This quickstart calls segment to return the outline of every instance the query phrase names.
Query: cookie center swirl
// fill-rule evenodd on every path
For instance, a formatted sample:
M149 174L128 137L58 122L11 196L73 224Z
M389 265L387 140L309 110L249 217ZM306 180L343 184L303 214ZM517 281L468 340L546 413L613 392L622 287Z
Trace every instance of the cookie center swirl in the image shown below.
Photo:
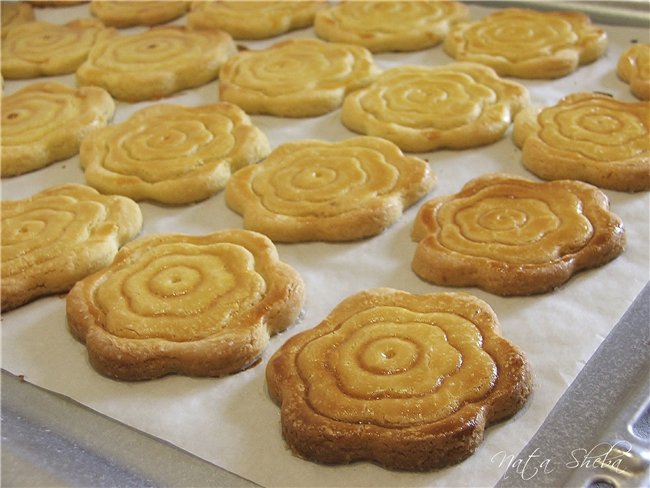
M525 224L528 219L527 214L521 210L509 208L488 211L481 215L478 220L479 225L489 230L500 231L520 228Z
M380 306L361 311L344 321L338 328L307 343L297 356L298 371L306 386L308 403L320 414L344 422L397 426L404 426L438 420L454 412L467 403L483 398L493 387L496 377L496 367L493 360L482 348L482 337L476 326L465 318L446 312L417 312L394 306Z

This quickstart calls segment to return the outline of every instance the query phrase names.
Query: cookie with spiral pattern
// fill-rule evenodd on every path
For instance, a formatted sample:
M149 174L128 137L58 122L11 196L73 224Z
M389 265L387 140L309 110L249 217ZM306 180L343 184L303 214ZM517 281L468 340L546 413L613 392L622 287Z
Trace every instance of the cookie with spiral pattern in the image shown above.
M619 78L629 84L631 92L638 98L642 100L650 100L650 44L646 43L638 43L629 47L620 55L616 70Z
M223 31L190 30L184 27L172 26L158 26L137 34L122 35L115 32L112 37L96 44L90 52L87 59L76 71L76 82L82 86L93 85L103 87L114 97L122 101L133 102L156 99L166 97L185 89L198 87L216 79L223 63L236 52L236 47L231 37Z
M123 246L111 265L77 283L67 296L66 309L69 328L74 337L85 344L91 365L101 374L120 380L146 380L172 374L215 377L235 373L256 364L272 335L285 329L295 322L300 312L304 298L304 284L298 272L279 259L276 248L268 238L258 233L237 229L219 231L205 235L161 234L141 238Z
M518 114L514 122L513 139L516 145L522 149L522 163L529 171L546 180L573 179L584 181L605 189L633 192L650 189L650 105L646 102L626 102L600 93L575 93L566 96L553 106L545 107L529 107Z
M609 201L604 193L590 184L573 180L560 180L549 182L540 182L503 174L488 174L468 182L458 193L434 198L420 208L412 230L412 239L418 243L412 262L412 269L423 279L437 285L462 287L475 286L498 295L529 295L549 292L568 281L577 271L602 266L620 255L624 250L626 241L624 225L620 218L609 210Z
M149 26L156 25L168 22L183 16L189 8L190 2L184 1L130 1L93 0L90 4L90 12L107 26L121 28L142 25Z
M460 462L470 456L481 443L487 426L514 415L525 403L532 390L531 374L525 355L515 346L500 335L498 319L487 303L468 294L448 293L416 295L390 288L377 288L357 293L345 299L318 325L291 338L270 358L266 371L266 380L270 396L280 406L283 437L294 453L311 461L330 464L370 461L392 469L418 471L432 470Z
M434 186L435 178L427 162L419 158L404 155L397 146L383 139L371 137L356 137L334 143L315 140L305 140L286 143L276 148L262 163L241 169L228 182L225 195L227 205L244 216L244 227L266 234L274 241L288 242L322 241L347 241L377 235L398 220L404 210L424 196Z
M114 114L115 104L111 96L104 89L97 87L83 87L75 89L61 83L52 81L34 83L8 96L2 98L2 121L1 146L2 162L0 173L2 177L19 175L42 168L54 162L70 158L78 153L83 139L94 131L106 126Z
M80 160L88 184L105 193L125 195L138 201L146 199L169 204L184 204L205 199L222 190L233 173L245 166L258 162L271 151L267 138L241 109L227 101L194 107L160 103L141 109L124 122L101 129L88 136L80 147Z
M130 199L119 196L106 196L85 185L67 184L50 188L25 199L2 201L2 238L1 253L2 271L1 290L2 312L10 310L45 295L66 292L79 280L111 263L119 248L138 234L142 225L142 214L137 204Z
M606 31L593 25L586 13L566 11L547 12L518 8L504 8L475 21L461 22L454 25L443 43L444 51L458 61L478 62L490 66L501 76L510 76L528 79L553 79L563 77L575 71L578 67L595 61L605 53L608 43Z
M11 28L34 20L34 15L32 6L27 3L18 1L16 2L2 2L0 5L1 12L0 16L1 26L0 33L3 40Z

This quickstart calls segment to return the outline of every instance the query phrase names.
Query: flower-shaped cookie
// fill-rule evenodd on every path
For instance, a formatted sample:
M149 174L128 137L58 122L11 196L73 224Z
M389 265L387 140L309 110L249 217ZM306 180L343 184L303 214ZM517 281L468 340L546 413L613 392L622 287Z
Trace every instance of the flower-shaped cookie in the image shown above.
M101 22L93 19L80 19L61 25L35 21L24 23L12 28L2 42L2 60L1 64L2 76L6 79L22 79L73 73L86 59L92 47L98 42L111 36L111 31L105 28Z
M617 64L617 73L619 77L630 85L631 92L639 99L646 100L650 100L650 44L646 43L639 43L631 46L622 53Z
M85 136L97 129L106 126L116 109L113 100L105 90L97 87L86 87L75 89L57 82L39 82L28 86L11 95L2 98L2 118L1 149L2 158L1 173L2 177L18 175L41 168L53 162L69 158L78 153L81 142Z
M349 1L339 3L327 9L319 11L316 15L314 26L317 35L326 40L361 45L374 52L395 51L413 51L427 48L438 44L444 39L453 23L466 19L470 10L460 2L448 1Z
M390 140L406 151L425 152L443 148L465 148L489 144L501 138L509 126L514 115L528 103L529 93L523 85L499 78L491 68L473 63L454 63L449 65L432 67L408 66L393 68L384 72L370 85L346 96L342 108L342 122L353 131Z
M631 103L617 100L609 96L595 93L575 93L564 98L553 106L541 109L532 107L521 112L515 120L513 138L516 144L523 149L522 157L524 166L539 177L549 180L562 179L578 179L604 188L622 191L650 190L650 107L647 102Z
M219 93L221 100L235 103L248 113L268 114L286 117L307 117L325 114L339 107L346 93L368 85L379 71L373 61L371 53L363 47L351 45L325 42L313 39L290 39L276 44L267 49L256 51L243 51L229 59L222 68L219 85Z
M187 18L188 25L193 28L200 29L220 29L228 33L235 39L263 39L273 37L294 30L311 26L317 11L327 5L322 0L316 1L269 1L222 1L215 2L194 2Z
M169 96L181 90L203 85L217 78L222 64L236 52L236 47L230 35L220 31L189 30L182 27L162 26L132 35L118 35L96 44L88 55L88 59L79 68L76 73L77 82L81 85L96 85L105 88L117 99L130 102L154 99Z
M20 306L40 296L68 291L77 281L111 263L120 246L137 235L142 225L142 215L136 203L124 197L99 195L96 190L86 186L74 184L67 184L48 189L23 200L2 201L1 252L2 273L1 286L1 300L3 312Z
M1 12L0 16L1 24L1 28L0 30L2 39L4 39L12 27L34 20L33 10L30 4L18 1L16 2L3 2L0 4Z
M111 0L93 0L90 5L90 12L95 16L101 20L104 25L114 27L121 28L139 25L155 25L164 23L175 19L184 15L187 11L189 7L189 1L168 1L119 0L115 1Z
M573 274L583 269L601 266L621 254L625 246L624 226L619 217L609 211L608 199L600 190L588 184L572 180L560 180L552 182L536 182L515 176L492 174L477 178L466 184L459 193L432 199L421 207L414 224L412 236L418 244L412 263L413 270L422 278L437 285L450 286L476 286L499 295L527 295L548 292L568 281Z
M469 61L482 63L492 67L500 76L512 76L531 79L551 79L565 76L576 70L578 66L593 62L605 53L607 45L607 36L605 31L591 24L589 17L579 12L544 12L526 9L507 8L495 12L477 21L457 23L451 30L444 42L444 50L458 61Z
M485 302L466 294L450 293L418 295L385 288L361 292L344 300L318 326L290 338L270 359L265 374L270 395L281 407L282 433L292 450L306 459L326 463L347 463L360 460L372 461L392 469L409 470L430 470L459 462L472 454L482 440L485 427L518 411L526 401L532 389L532 381L525 356L518 348L500 336L497 317Z
M121 194L137 200L150 199L169 204L181 204L205 199L223 189L233 172L246 165L256 163L270 152L269 144L265 135L251 123L250 119L240 108L226 102L189 108L171 104L156 104L136 112L126 121L94 132L83 141L80 151L80 159L88 184L105 193Z
M67 296L67 314L69 327L74 336L86 344L91 364L102 374L122 380L150 379L173 373L195 376L218 376L235 373L256 363L272 335L290 326L297 319L303 303L304 287L302 280L294 269L280 261L273 243L263 235L243 230L225 230L202 236L163 234L139 239L128 244L120 251L111 265L77 283Z
M429 191L436 182L427 162L418 158L405 156L397 147L388 141L371 137L358 137L335 143L312 140L298 141L284 144L275 149L263 163L245 168L233 175L226 188L226 204L244 216L245 227L265 234L275 241L342 241L362 238L378 234L397 220L405 209L413 204Z

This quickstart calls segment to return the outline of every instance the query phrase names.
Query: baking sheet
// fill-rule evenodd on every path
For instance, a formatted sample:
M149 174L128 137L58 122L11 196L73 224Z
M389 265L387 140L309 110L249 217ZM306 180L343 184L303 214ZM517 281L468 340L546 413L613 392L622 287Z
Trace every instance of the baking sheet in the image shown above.
M169 442L223 468L265 486L493 486L508 466L503 456L516 455L530 439L565 390L649 279L649 193L632 194L607 191L612 210L623 219L629 244L624 254L604 267L580 273L554 293L534 297L502 298L471 288L461 289L487 301L498 314L504 336L520 346L530 359L536 389L525 408L512 419L487 429L484 442L473 456L457 466L428 473L395 473L369 463L330 467L294 458L281 437L278 407L269 399L264 382L265 361L290 336L317 324L343 297L370 287L389 286L415 293L449 290L420 281L409 268L415 245L410 238L411 226L419 205L434 195L454 193L467 181L484 173L500 171L535 179L520 165L520 152L507 135L502 141L482 148L422 154L439 178L431 194L405 213L395 225L379 236L351 243L278 244L279 257L293 266L303 275L308 293L301 322L272 339L261 363L249 370L222 379L171 376L149 382L125 383L101 377L89 365L84 347L69 335L65 321L65 302L62 296L41 299L2 316L2 368L32 383L67 396L103 414ZM611 45L605 57L558 81L521 81L530 89L532 102L549 106L571 91L595 90L610 93L623 100L635 100L614 72L618 56L631 42L647 40L647 29L606 26ZM141 202L144 219L143 236L163 232L209 233L222 228L242 227L242 218L227 208L221 193L199 204L175 207ZM252 116L253 122L267 134L272 146L305 137L337 141L356 135L341 126L339 110L323 116L306 119L284 119L268 116ZM33 173L2 180L2 199L22 198L53 185L66 182L85 182L77 156ZM374 55L382 69L404 64L438 65L453 61L438 47L412 54L392 53ZM165 101L193 106L217 101L217 81L200 88L181 93ZM60 23L76 17L89 17L87 4L75 7L35 10L39 19ZM315 37L310 28L269 40L237 43L257 49L289 37ZM114 122L124 121L134 111L157 101L132 104L118 103ZM5 82L5 95L36 80ZM471 18L478 19L492 11L488 8L471 5ZM52 78L74 86L74 75Z

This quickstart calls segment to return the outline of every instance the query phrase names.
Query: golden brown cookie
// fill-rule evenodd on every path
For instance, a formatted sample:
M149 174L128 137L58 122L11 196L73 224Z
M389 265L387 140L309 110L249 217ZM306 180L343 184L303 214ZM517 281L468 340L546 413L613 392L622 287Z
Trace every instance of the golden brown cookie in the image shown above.
M528 295L549 292L567 281L578 271L603 265L617 257L625 249L625 229L619 217L609 211L609 202L604 193L589 184L572 180L561 180L550 182L536 182L518 177L500 174L491 174L474 179L465 185L459 193L432 199L421 207L414 224L412 236L418 244L412 263L413 270L422 278L434 284L445 286L477 286L489 292L500 295Z
M604 54L607 46L607 36L604 30L593 25L587 15L579 12L543 12L530 9L506 8L492 13L477 21L457 23L445 39L443 47L448 54L459 61L479 62L492 67L500 75L531 79L551 79L565 76L576 70L578 66L593 62Z
M18 1L10 2L5 1L0 3L1 12L0 16L1 24L1 36L3 40L11 28L34 20L33 10L30 4L28 3Z
M1 255L2 265L1 300L3 312L13 309L44 295L66 292L79 280L109 264L113 259L120 246L138 234L142 225L142 215L136 203L124 197L100 195L97 191L84 185L67 184L48 189L23 200L2 200L2 236Z
M515 120L513 138L518 147L522 147L522 158L524 166L536 175L546 180L567 179L578 179L603 188L624 191L638 191L650 189L650 107L646 102L631 103L618 100L606 95L595 93L575 93L565 97L554 106L543 108L530 108L521 112Z
M79 67L76 73L77 82L81 85L95 85L103 87L119 100L131 102L155 99L171 95L181 90L203 85L217 78L222 64L236 52L236 47L231 37L222 31L198 31L172 26L162 26L131 35L119 35L96 44L89 54L87 61Z
M638 98L644 100L650 100L650 44L646 43L639 43L631 46L622 53L617 64L617 73L620 79L624 81L630 85L631 92Z
M125 246L109 267L77 283L67 297L67 316L71 333L86 345L91 364L99 373L122 380L140 380L154 378L173 373L195 376L220 376L237 372L254 364L267 345L270 336L292 325L300 313L303 301L304 285L296 270L279 260L276 249L270 240L263 235L243 230L223 230L204 236L162 234L139 239Z
M448 65L432 67L418 66L404 66L386 70L371 84L346 96L342 108L341 118L344 125L355 132L385 138L396 144L403 150L413 152L424 152L445 148L460 149L488 144L500 139L508 128L515 114L528 103L529 93L524 85L499 78L491 68L475 63L453 63Z
M329 41L342 42L364 46L373 52L398 51L415 51L435 46L443 40L449 31L451 25L468 17L470 11L463 3L452 1L344 1L316 13L314 24L315 32L320 37Z
M237 106L224 102L196 107L187 107L169 104L157 104L141 109L124 122L110 126L95 132L85 139L80 149L80 159L88 184L104 193L119 194L138 200L149 199L170 204L181 204L202 200L211 196L224 188L232 173L244 166L258 162L270 152L268 139Z
M270 359L266 372L269 394L281 407L282 433L290 448L299 456L321 463L348 463L362 460L375 462L391 469L423 471L458 463L471 455L482 441L485 427L514 414L524 405L532 389L531 376L524 353L500 335L497 317L487 303L469 295L457 293L414 295L386 287L357 293L344 300L318 325L289 339Z
M327 4L322 1L237 1L193 2L187 21L189 27L197 29L219 29L228 33L235 39L263 39L273 37L294 30L311 26L313 22L315 13Z
M240 52L225 63L220 74L219 91L220 99L234 103L250 114L267 114L285 117L307 117L325 114L339 107L346 93L368 85L379 71L373 61L371 53L363 47L345 44L329 43L314 39L291 39L274 44L268 49Z
M2 117L1 150L2 158L1 177L14 176L38 169L57 161L69 158L78 153L81 142L91 132L107 125L115 110L115 105L109 94L103 89L96 87L72 88L57 82L39 82L28 86L8 96L2 98Z
M86 59L91 48L97 43L111 36L111 31L105 28L102 23L94 19L79 19L60 25L39 21L27 22L12 28L2 42L2 76L6 79L22 79L73 73Z
M244 227L263 233L275 241L344 241L364 238L378 234L394 223L404 211L427 193L434 185L436 179L425 160L406 156L394 145L386 140L370 137L357 137L334 143L315 140L296 141L280 145L260 164L244 168L233 175L226 188L226 204L244 217Z
M150 26L165 23L185 15L190 5L189 1L174 1L168 0L164 1L122 0L93 0L90 5L90 12L99 19L107 26L121 28L142 25Z
M29 3L34 6L40 8L66 7L71 6L87 3L87 0L30 0Z

